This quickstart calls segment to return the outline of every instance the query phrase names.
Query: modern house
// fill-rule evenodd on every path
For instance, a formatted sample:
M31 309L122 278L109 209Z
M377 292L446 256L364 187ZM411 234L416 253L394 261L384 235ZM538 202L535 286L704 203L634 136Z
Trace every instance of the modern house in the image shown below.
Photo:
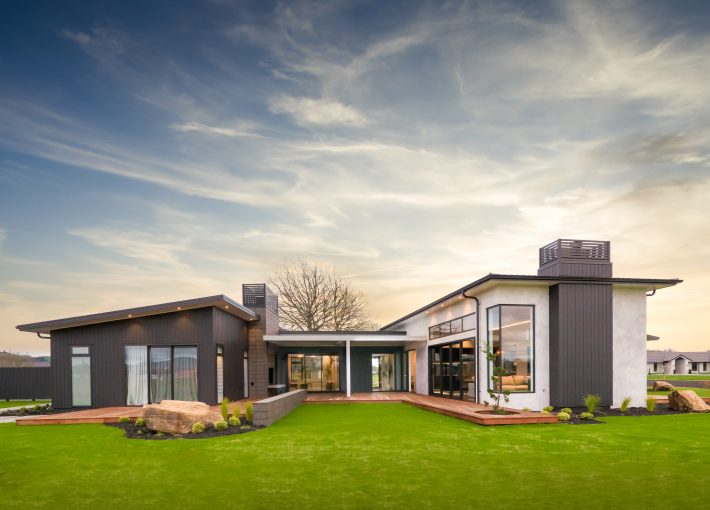
M647 351L647 372L650 374L663 374L667 375L674 374L687 374L710 373L710 351L698 352L687 352L654 350Z
M55 407L137 405L169 398L217 403L225 395L232 400L300 387L312 392L340 392L349 396L355 392L407 391L484 403L488 396L491 367L482 351L488 345L506 374L501 381L502 389L510 392L511 407L576 406L586 392L599 394L606 405L617 405L628 395L635 405L642 405L646 397L646 298L660 289L681 283L679 279L613 278L609 242L560 239L539 250L540 264L536 275L489 274L394 321L378 331L292 332L279 330L278 299L265 284L243 285L243 305L223 295L17 326L21 330L49 336L51 347Z

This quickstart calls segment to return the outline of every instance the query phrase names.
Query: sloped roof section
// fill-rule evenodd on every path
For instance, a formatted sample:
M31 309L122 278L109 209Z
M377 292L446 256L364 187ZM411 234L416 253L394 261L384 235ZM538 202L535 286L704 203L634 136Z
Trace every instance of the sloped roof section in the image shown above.
M19 325L15 327L21 331L47 334L54 330L64 329L81 326L149 316L207 307L215 307L242 319L249 321L259 319L258 314L247 308L225 295L218 295L132 308L118 310L87 315L58 319L34 323Z

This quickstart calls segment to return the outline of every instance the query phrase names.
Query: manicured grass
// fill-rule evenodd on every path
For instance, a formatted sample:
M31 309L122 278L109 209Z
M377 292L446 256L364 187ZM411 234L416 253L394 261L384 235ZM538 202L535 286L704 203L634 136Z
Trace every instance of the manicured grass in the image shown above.
M246 508L481 508L510 509L553 507L593 509L627 508L666 509L680 502L684 508L701 508L707 505L710 480L710 415L686 415L608 418L605 425L545 425L482 427L398 403L305 405L267 429L249 434L201 440L146 441L125 439L119 429L98 425L18 427L0 424L0 481L3 508L231 508L236 505ZM683 486L682 502L670 500L663 495L673 486Z
M648 380L652 381L653 380L710 380L710 374L703 374L681 375L670 375L654 374L647 376Z
M702 397L710 397L710 389L704 388L677 387L674 388L677 390L692 390L698 395ZM668 395L671 391L655 391L649 390L648 393L650 395Z
M30 401L26 400L16 401L8 401L0 400L0 409L23 406L34 405L41 405L50 403L50 400L44 400Z

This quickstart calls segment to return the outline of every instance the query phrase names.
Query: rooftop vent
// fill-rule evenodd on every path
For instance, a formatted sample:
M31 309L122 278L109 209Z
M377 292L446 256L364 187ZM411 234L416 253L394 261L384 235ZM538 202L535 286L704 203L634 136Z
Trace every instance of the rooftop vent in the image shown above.
M610 241L600 241L564 239L559 239L539 249L539 264L538 275L545 276L605 277L609 279L612 275L612 265L610 259Z

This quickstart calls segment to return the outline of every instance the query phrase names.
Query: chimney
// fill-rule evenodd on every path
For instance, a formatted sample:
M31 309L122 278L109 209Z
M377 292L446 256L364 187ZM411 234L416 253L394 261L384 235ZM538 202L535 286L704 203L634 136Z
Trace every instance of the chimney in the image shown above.
M569 239L559 239L539 249L539 263L538 276L560 276L608 278L612 277L612 265L610 259L610 241L577 240Z

